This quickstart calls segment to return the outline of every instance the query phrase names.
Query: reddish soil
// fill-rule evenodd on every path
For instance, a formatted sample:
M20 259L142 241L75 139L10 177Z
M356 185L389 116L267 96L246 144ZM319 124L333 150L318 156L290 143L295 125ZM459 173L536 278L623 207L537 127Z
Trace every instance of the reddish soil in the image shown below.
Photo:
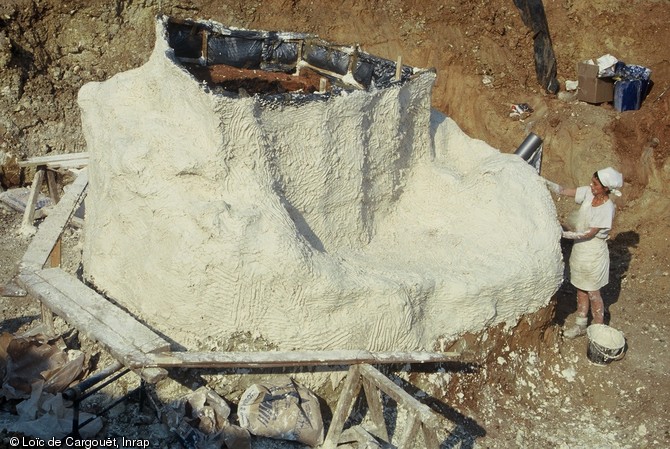
M241 69L221 64L206 67L195 65L190 65L186 67L197 79L204 80L210 88L219 87L234 93L239 93L241 89L248 94L279 94L291 92L313 93L319 90L322 77L316 72L310 69L303 69L297 74L290 74L278 72L269 72L261 70ZM330 83L326 83L327 90Z

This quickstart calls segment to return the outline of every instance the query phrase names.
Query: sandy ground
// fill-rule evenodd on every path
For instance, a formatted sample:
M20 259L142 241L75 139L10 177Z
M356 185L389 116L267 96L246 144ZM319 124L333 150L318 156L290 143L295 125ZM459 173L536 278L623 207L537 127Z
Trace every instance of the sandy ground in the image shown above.
M532 33L524 26L512 2L406 1L293 1L159 2L164 12L181 17L211 18L238 27L313 32L331 41L359 42L365 51L395 60L399 54L410 65L436 67L439 76L434 91L434 106L452 117L469 135L511 152L531 130L545 139L543 175L571 187L588 181L591 171L609 164L620 168L626 180L610 242L611 282L603 291L612 326L625 332L627 343L626 357L607 366L591 365L586 356L587 340L562 341L559 328L574 319L575 290L566 282L557 293L542 327L492 333L490 351L472 354L480 364L474 372L456 373L447 369L408 377L425 392L416 395L446 417L444 447L485 447L630 448L670 446L670 386L668 340L670 285L670 203L667 184L670 179L670 94L666 93L670 85L670 7L666 1L641 1L632 3L549 1L544 2L557 60L558 81L576 80L576 61L610 53L627 62L652 67L654 86L639 111L617 112L611 104L593 105L577 101L569 93L547 94L536 82L532 61ZM85 150L75 99L79 87L87 81L104 79L144 63L154 39L152 19L159 6L153 2L52 2L8 1L0 5L0 141L3 189L24 185L32 174L17 170L11 159ZM170 447L177 443L167 430L152 422L148 410L139 419L135 402L114 410L105 430L111 436L144 435L152 439L152 447ZM18 234L20 215L0 207L0 285L10 281L30 239ZM33 299L0 297L0 329L14 333L31 328L39 317L39 307ZM67 230L65 240L70 256L68 269L76 269L77 231ZM509 116L511 104L529 103L535 112L520 120ZM567 199L557 200L560 219L567 224L575 206ZM116 395L132 384L130 380L106 394ZM10 413L12 404L2 403L0 412ZM0 433L0 448L8 437Z

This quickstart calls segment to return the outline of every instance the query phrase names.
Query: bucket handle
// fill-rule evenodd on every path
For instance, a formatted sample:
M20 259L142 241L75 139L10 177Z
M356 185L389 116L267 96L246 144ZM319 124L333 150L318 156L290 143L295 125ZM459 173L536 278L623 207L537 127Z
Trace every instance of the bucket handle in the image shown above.
M593 344L594 347L604 358L609 360L616 361L620 360L624 357L625 353L625 342L624 344L620 349L620 353L616 355L612 356L611 356L604 352L598 344Z

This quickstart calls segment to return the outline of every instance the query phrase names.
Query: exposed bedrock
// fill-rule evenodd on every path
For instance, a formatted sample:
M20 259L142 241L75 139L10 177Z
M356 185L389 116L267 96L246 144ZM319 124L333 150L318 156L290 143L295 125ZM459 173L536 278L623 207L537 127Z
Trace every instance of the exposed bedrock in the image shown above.
M438 343L500 323L513 326L521 316L544 307L561 282L563 267L559 243L560 229L551 197L532 168L515 155L505 154L464 134L452 120L429 107L434 74L426 71L400 86L347 93L298 105L280 103L268 106L255 97L234 97L211 93L176 62L159 25L155 50L147 64L102 82L85 84L78 95L90 159L83 260L86 279L176 343L188 349L219 349L238 333L249 332L280 349L334 349L407 350L432 349Z

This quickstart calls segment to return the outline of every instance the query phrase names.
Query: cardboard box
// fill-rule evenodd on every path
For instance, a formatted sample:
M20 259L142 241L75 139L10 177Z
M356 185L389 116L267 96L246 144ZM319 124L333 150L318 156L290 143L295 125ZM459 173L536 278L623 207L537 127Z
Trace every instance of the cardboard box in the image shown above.
M577 96L578 100L593 103L611 102L614 98L614 80L611 78L598 78L599 67L594 64L590 64L586 62L579 62L577 67L578 77L578 89Z

